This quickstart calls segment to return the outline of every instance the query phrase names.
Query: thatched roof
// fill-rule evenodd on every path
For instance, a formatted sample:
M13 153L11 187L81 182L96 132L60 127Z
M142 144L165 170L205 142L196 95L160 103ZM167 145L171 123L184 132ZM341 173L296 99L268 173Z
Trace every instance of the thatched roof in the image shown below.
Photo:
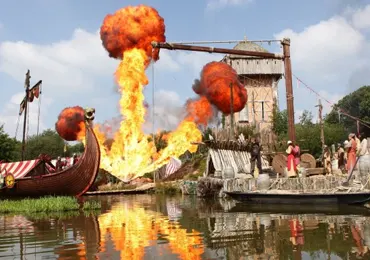
M239 42L235 47L234 45L233 49L238 50L242 50L260 52L266 52L266 53L270 52L258 44L253 42L246 41L244 42ZM256 57L249 56L245 56L232 54L227 54L229 55L225 55L224 59L227 57L232 59L239 58L250 58L255 59Z

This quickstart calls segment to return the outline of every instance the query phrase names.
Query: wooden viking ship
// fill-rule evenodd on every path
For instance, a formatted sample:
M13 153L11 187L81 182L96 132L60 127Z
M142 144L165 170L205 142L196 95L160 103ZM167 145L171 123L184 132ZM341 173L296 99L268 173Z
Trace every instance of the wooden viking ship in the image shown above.
M4 179L3 187L0 190L0 197L35 197L49 195L62 195L81 196L87 191L94 182L97 176L100 164L100 149L98 141L92 128L92 121L94 118L95 109L85 110L85 123L86 133L85 138L86 142L84 152L78 161L73 165L68 168L57 172L53 172L45 155L35 160L11 163L0 163L0 174Z

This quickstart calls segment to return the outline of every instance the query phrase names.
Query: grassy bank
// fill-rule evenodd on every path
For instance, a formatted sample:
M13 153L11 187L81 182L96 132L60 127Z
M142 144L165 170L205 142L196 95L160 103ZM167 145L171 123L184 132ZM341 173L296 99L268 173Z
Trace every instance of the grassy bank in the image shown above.
M46 213L55 212L78 211L81 206L77 199L75 197L71 197L63 196L55 197L49 196L51 197L46 197L35 199L9 200L0 200L0 213L21 213L19 214L28 213L35 213L39 212ZM95 201L86 201L82 206L82 210L93 210L100 209L101 207L100 203Z
M158 194L170 195L181 194L181 189L179 184L180 183L175 181L173 182L160 182L156 183L155 188L155 193Z

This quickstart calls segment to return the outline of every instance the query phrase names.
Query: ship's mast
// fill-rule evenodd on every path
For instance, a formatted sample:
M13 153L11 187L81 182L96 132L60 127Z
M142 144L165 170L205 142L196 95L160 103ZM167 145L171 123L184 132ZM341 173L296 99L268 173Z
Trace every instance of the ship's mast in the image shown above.
M21 154L22 161L24 161L25 153L25 147L26 129L27 118L28 106L28 102L30 83L30 78L31 78L30 74L30 70L28 70L26 74L25 85L25 94L24 103L25 101L24 107L25 105L24 112L24 120L23 127L22 146L22 156Z
M31 77L30 74L30 70L27 70L24 88L25 86L25 96L23 100L22 99L21 107L24 107L24 109L20 111L19 117L22 113L24 111L23 133L22 138L22 150L21 155L22 161L25 159L26 141L27 124L28 112L29 114L28 107L28 103L32 102L35 96L36 96L37 99L41 93L41 88L42 80L39 80L31 89L30 86L30 81ZM40 101L39 104L39 112L37 113L40 113ZM37 94L35 94L35 89L37 89ZM18 125L17 128L18 130Z

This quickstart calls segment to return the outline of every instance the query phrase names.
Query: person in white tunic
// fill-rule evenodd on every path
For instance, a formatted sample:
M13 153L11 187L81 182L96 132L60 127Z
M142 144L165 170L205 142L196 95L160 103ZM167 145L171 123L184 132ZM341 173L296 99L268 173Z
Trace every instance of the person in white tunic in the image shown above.
M361 134L362 139L358 150L359 162L358 160L360 174L361 176L365 176L369 174L370 172L370 155L368 145L368 141L365 135L366 134Z

